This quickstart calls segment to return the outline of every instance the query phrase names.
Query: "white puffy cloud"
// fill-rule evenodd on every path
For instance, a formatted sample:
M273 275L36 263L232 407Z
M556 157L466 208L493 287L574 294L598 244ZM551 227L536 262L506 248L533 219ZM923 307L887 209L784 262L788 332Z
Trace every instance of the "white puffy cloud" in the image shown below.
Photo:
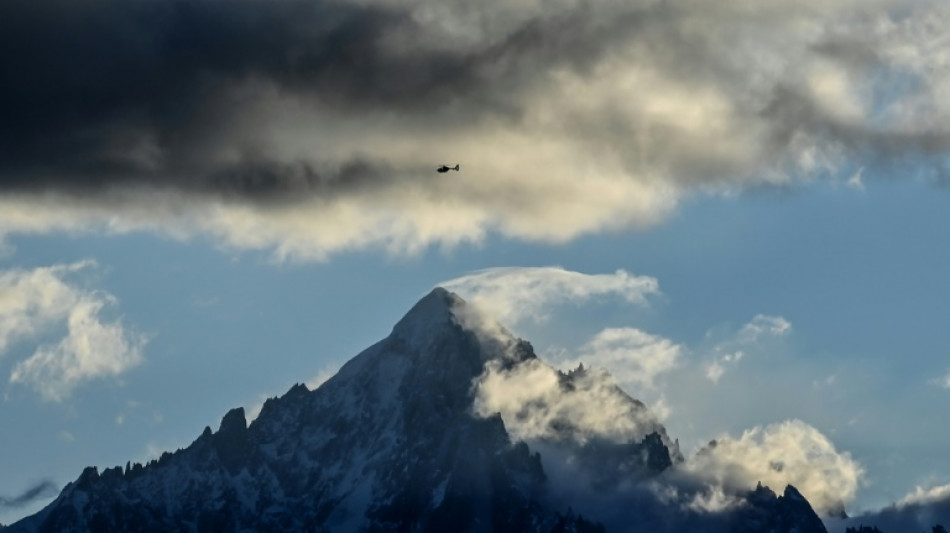
M32 270L11 270L0 273L0 356L16 342L35 339L65 325L67 335L54 344L41 344L28 359L15 363L9 382L29 384L48 400L59 401L68 396L77 385L95 378L119 375L143 361L144 336L126 330L120 322L104 322L100 316L103 309L116 304L116 299L108 293L85 290L69 284L63 279L68 275L96 265L91 261L37 268Z
M78 271L93 265L89 260L71 264L40 268L29 271L15 270L0 272L0 356L17 340L34 335L40 331L65 318L70 308L78 302L79 296L75 289L63 282L61 277L69 273Z
M476 382L474 410L479 416L488 416L494 413L500 413L510 434L515 439L571 439L582 443L593 437L603 438L618 442L638 441L657 428L657 420L643 405L630 399L616 385L615 381L603 371L586 369L573 373L570 386L563 385L564 376L540 360L532 359L504 369L499 361L488 362L483 374Z
M588 274L566 270L560 267L501 267L482 270L440 283L444 288L457 293L500 322L507 324L514 324L524 320L544 321L548 316L548 307L565 303L585 301L598 297L617 296L634 305L647 305L647 297L660 293L656 278L633 275L624 270L619 270L612 274Z
M946 389L950 389L950 371L946 375L939 377L931 381L936 385Z
M618 382L644 388L653 388L657 377L673 368L682 355L683 348L670 340L635 328L606 328L580 347L578 356L557 362L560 367L575 367L578 363L607 369Z
M715 486L722 486L732 493L753 488L758 482L780 490L787 484L795 485L820 514L837 511L854 498L863 476L863 468L846 452L839 452L830 440L815 428L799 420L790 420L781 423L755 427L745 431L738 439L727 435L721 436L690 458L685 467L689 472Z
M865 186L863 178L864 167L860 167L846 182L846 186L857 191L865 192Z

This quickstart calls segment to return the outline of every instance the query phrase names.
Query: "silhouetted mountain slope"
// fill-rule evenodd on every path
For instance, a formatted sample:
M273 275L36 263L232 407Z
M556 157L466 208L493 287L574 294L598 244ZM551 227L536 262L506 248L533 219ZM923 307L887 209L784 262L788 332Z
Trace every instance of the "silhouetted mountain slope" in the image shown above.
M615 387L598 391L623 405L629 419L615 421L633 429L621 440L591 434L581 438L582 423L565 414L547 421L547 436L530 441L541 453L522 441L513 442L500 414L476 414L473 406L486 372L544 368L530 345L480 316L456 295L437 288L413 307L386 338L347 362L336 375L314 391L297 384L283 396L266 401L257 418L248 426L243 409L228 411L215 433L209 427L188 447L146 464L104 469L87 468L48 507L4 531L18 532L193 531L566 531L676 531L821 532L825 529L804 498L790 486L780 498L763 486L747 494L741 505L719 512L695 511L678 501L662 498L654 487L677 482L674 465L683 460L678 447L647 408ZM573 513L572 504L583 498L628 498L622 523ZM558 395L587 395L585 369L556 374ZM548 472L560 473L555 482ZM564 471L574 478L565 482Z

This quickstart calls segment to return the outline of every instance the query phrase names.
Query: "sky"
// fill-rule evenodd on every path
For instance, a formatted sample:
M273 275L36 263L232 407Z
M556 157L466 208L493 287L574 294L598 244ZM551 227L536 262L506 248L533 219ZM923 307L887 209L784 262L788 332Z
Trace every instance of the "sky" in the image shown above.
M87 465L103 467L145 460L188 444L234 405L253 410L299 381L315 386L348 359L386 334L412 303L439 284L493 312L510 330L531 341L542 358L565 369L581 363L607 368L629 394L649 404L689 455L713 438L740 456L770 447L831 462L836 487L850 512L944 501L950 492L950 427L943 423L950 398L948 204L950 52L950 7L939 1L507 1L260 0L34 0L0 5L0 308L0 522L8 523L43 506ZM458 173L435 173L442 163L461 165Z

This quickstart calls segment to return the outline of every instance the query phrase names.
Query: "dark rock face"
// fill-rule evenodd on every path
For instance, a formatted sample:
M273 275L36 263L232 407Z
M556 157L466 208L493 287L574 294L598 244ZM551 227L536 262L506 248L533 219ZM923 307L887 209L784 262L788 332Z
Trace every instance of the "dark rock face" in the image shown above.
M530 344L504 334L488 339L459 324L452 312L465 304L456 296L438 288L418 303L395 327L392 334L348 362L339 373L313 392L297 384L282 397L266 400L257 419L248 426L243 408L226 413L216 433L207 428L190 446L144 465L134 464L103 470L89 467L44 510L9 527L4 532L265 531L387 531L410 532L483 531L605 532L597 516L576 516L568 504L551 499L542 457L523 442L512 442L501 416L473 416L473 385L489 361L503 360L509 367L537 359ZM591 471L611 473L595 480L606 488L637 479L652 479L682 460L678 448L672 451L664 428L658 424L639 442L602 442L595 439L572 451L574 457ZM736 513L711 518L708 524L726 527L708 531L822 533L825 529L803 497L790 486L781 498L762 486L747 497L749 504ZM671 528L704 519L684 512L684 521L670 520ZM636 508L622 531L638 531Z
M856 527L847 527L844 533L886 533L875 526L860 525ZM931 533L947 533L946 529L942 524L937 524L931 527Z
M13 531L312 531L316 530L441 531L547 531L562 523L574 528L575 521L543 508L539 498L545 479L539 456L522 443L511 443L500 416L481 418L471 415L471 383L481 372L486 358L501 356L500 350L533 359L531 346L518 340L516 346L489 346L456 324L449 312L457 297L439 289L420 302L395 328L393 334L347 363L335 377L313 392L298 384L282 397L268 400L249 428L242 408L226 413L217 432L207 428L190 447L146 464L102 471L88 467L47 509L18 523Z
M770 489L759 484L757 488L749 493L746 499L749 505L745 508L738 511L733 519L735 533L749 533L774 531L779 532L825 532L826 530L822 522L806 500L795 487L787 485L782 496L778 496Z

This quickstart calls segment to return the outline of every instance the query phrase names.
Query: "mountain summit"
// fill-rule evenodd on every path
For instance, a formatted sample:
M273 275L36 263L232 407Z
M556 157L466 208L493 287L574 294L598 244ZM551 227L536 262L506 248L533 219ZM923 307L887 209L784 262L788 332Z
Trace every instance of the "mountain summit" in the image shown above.
M719 511L698 511L686 504L699 490L676 471L682 459L677 444L643 404L629 397L603 372L581 368L564 374L539 361L529 343L516 338L452 292L437 288L419 301L396 325L390 335L347 362L338 373L314 391L297 384L283 396L266 400L258 417L248 426L243 409L228 411L216 432L208 428L188 447L145 464L106 469L86 468L47 508L3 530L11 532L196 531L544 531L763 531L817 533L825 530L806 501L790 486L781 497L763 486L738 499L735 506Z

